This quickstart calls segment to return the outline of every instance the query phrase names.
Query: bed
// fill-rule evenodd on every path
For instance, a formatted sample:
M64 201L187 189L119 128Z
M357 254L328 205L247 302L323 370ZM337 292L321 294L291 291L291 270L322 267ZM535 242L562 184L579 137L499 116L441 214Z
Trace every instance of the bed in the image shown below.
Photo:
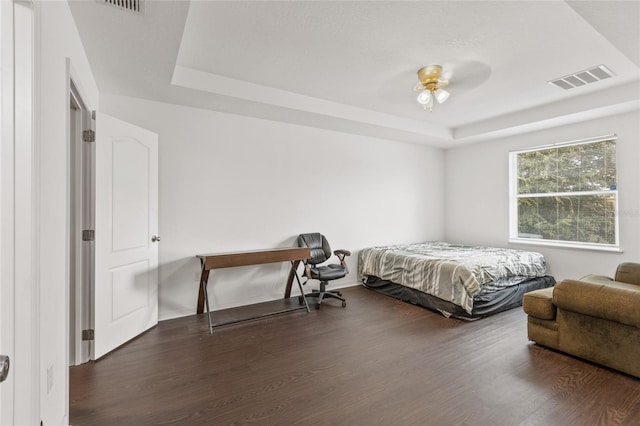
M453 244L442 242L426 242L422 243L370 247L360 250L358 264L359 276L365 287L389 296L441 312L444 316L470 320L521 306L524 293L555 285L555 279L547 274L545 257L539 252L490 247Z

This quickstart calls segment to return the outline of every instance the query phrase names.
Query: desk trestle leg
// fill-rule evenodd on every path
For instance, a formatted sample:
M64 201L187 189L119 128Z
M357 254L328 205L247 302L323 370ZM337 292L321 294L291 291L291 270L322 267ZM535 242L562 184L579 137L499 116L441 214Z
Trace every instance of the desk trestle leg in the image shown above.
M299 287L302 299L304 302L304 304L308 313L310 312L309 306L300 280L296 269L296 271L294 271L295 277ZM292 260L292 267L298 266L295 264Z
M212 329L213 327L211 317L210 307L209 303L207 287L207 283L204 284L205 306L206 304L207 317L209 326L209 330L212 335Z

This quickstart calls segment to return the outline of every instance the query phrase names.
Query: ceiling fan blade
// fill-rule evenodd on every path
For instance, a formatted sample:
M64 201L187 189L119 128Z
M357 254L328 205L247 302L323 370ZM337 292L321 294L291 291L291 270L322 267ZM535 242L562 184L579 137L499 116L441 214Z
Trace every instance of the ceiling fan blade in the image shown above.
M491 69L487 64L477 61L461 61L463 62L452 63L447 65L447 72L443 74L450 83L451 88L456 91L473 89L479 86L487 80L491 74Z
M405 105L411 108L416 107L416 95L426 89L417 81L415 68L407 67L389 75L388 78L380 82L376 91L376 97L390 105ZM410 90L414 87L415 91Z

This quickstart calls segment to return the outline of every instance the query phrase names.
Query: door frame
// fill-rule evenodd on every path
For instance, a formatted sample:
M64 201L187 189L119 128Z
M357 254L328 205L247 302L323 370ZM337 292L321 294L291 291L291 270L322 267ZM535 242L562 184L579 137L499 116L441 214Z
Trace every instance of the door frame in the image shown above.
M81 98L84 107L85 117L81 117L82 127L86 127L87 113L90 118L90 110L93 106L86 102L91 99L84 88L83 80L74 67L72 60L67 57L65 61L66 73L66 128L68 132L66 144L68 162L66 171L67 177L67 229L66 236L68 244L65 257L67 266L67 278L65 282L65 292L67 300L65 316L66 320L65 331L65 346L66 350L64 374L65 412L66 423L69 423L69 398L70 392L69 369L71 357L71 347L81 346L79 352L83 358L88 348L90 360L93 358L93 344L82 343L81 330L85 327L93 328L93 317L91 313L93 309L93 299L92 295L93 287L93 273L91 276L90 289L86 290L86 281L81 287L83 291L82 296L78 296L75 292L77 288L75 282L71 283L71 244L72 226L77 225L71 222L71 211L70 202L72 189L71 156L72 143L71 138L71 106L72 90L75 91L76 100ZM77 333L71 334L72 308L74 311L74 319L80 317L80 341L76 340ZM73 290L74 297L78 297L85 301L88 294L90 298L89 304L77 304L72 307L70 301ZM92 190L92 208L91 215L95 214L95 198ZM93 172L90 185L95 188L95 178ZM92 162L95 157L95 147L91 146ZM84 268L83 277L89 270ZM88 314L90 319L85 320ZM93 256L93 250L91 250L91 256Z
M81 90L76 82L70 61L68 61L69 107L69 135L68 142L69 160L68 177L69 211L68 215L69 267L69 328L69 353L68 366L79 365L90 361L93 357L93 341L83 339L83 330L93 329L93 286L94 246L92 241L83 241L82 231L95 229L95 198L94 194L95 182L95 143L84 141L83 130L92 130L92 113L86 106Z

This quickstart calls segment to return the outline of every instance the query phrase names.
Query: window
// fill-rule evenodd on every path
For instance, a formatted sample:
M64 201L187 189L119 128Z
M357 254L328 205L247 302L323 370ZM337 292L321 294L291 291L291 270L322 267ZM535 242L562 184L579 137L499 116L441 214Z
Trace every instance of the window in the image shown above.
M618 250L618 228L617 217L618 195L616 179L616 137L611 135L594 139L558 144L510 153L511 184L510 189L510 237L512 242L525 242L550 245Z

